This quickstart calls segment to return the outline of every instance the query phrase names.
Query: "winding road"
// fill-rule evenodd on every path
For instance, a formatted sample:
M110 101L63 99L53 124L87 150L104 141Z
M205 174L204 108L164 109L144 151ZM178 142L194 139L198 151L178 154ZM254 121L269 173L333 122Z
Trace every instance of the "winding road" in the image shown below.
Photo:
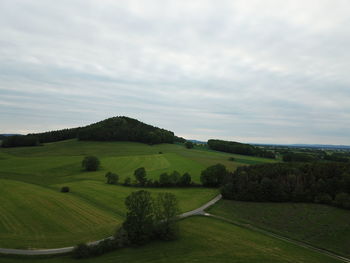
M232 224L252 230L263 234L268 236L273 237L309 250L326 255L332 258L339 260L343 262L350 263L350 259L336 254L327 250L315 247L309 244L282 236L276 234L253 226L249 224L240 223L220 216L215 215L205 212L206 209L213 205L217 202L222 198L221 193L213 199L209 201L209 202L198 208L188 212L186 212L178 216L179 219L181 219L196 215L201 216L205 216L218 219ZM50 249L14 249L0 248L0 254L30 255L47 255L62 254L71 252L74 248L73 246L71 247L58 248ZM104 239L88 243L88 245L92 245L97 244L105 239ZM114 237L108 237L107 239L110 239Z

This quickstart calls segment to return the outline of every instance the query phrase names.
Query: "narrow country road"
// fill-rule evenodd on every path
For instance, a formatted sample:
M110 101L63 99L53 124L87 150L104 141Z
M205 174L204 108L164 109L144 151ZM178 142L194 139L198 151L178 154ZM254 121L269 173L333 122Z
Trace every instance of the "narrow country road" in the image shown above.
M198 208L188 212L186 212L178 216L179 219L181 219L196 215L205 216L218 219L223 221L261 233L265 235L273 237L298 246L307 249L323 254L335 259L339 260L343 262L350 263L350 259L320 248L315 247L309 244L282 236L276 234L253 226L249 224L240 223L220 216L215 215L205 212L206 209L213 205L217 202L222 198L221 193L213 199L208 202L202 206ZM71 252L75 247L63 247L65 248L45 249L12 249L0 248L0 254L5 254L28 255L41 255L62 254ZM106 239L99 240L87 244L90 245L96 244ZM108 237L107 240L114 237Z

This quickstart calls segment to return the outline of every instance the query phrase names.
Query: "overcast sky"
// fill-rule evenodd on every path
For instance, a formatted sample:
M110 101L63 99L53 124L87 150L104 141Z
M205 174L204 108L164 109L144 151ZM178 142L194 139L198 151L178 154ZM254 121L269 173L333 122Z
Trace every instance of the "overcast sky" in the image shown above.
M109 117L123 115L135 118L147 123L174 131L178 135L190 139L206 140L210 138L217 138L256 143L305 143L350 144L350 0L344 0L259 0L214 0L141 1L124 0L62 0L58 1L42 0L0 0L0 133L28 133L86 125Z

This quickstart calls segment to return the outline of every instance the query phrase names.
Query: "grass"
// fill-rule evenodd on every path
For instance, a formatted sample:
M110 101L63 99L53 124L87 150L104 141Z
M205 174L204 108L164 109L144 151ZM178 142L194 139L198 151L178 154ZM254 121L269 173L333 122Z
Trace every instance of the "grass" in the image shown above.
M212 213L237 221L251 224L259 227L291 238L309 243L315 246L327 249L346 256L350 256L350 211L324 205L316 204L294 203L266 203L244 202L222 200L208 210Z
M269 160L241 156L242 162L231 162L227 159L232 155L208 150L187 149L181 145L172 144L150 145L128 142L83 142L75 140L69 140L61 142L51 143L38 147L0 148L0 199L1 203L0 228L0 247L19 248L35 247L48 248L74 245L79 242L95 240L108 236L113 233L115 227L123 218L125 214L124 200L126 196L140 188L106 185L104 176L107 171L118 172L121 181L128 176L133 177L134 170L142 166L146 168L148 178L157 179L162 172L171 172L176 170L182 173L189 172L195 182L200 182L200 172L211 164L222 163L227 164L231 170L250 161L264 162ZM152 192L173 192L178 198L180 207L183 212L197 208L211 199L217 194L217 190L201 188L184 188L156 189L148 188ZM81 167L81 162L85 155L97 155L101 162L101 169L95 172L84 172ZM72 191L67 194L63 194L58 191L63 186L69 186Z
M37 258L1 258L1 262L6 263L32 263L36 262L59 263L65 262L66 263L79 262L90 263L135 262L154 262L158 263L165 262L169 263L186 262L223 262L252 263L250 262L271 263L277 262L320 263L333 263L340 262L328 257L270 237L214 219L202 217L191 217L180 222L181 236L179 240L168 242L152 242L142 247L122 249L99 257L82 260L75 260L67 256L63 257L39 259Z
M218 189L202 188L151 188L127 187L116 185L109 185L101 182L93 181L89 181L79 181L70 183L65 185L69 186L71 190L71 194L79 197L99 207L112 212L123 217L125 216L126 209L124 203L125 198L132 192L144 189L150 191L153 195L162 192L169 192L175 194L179 202L180 210L184 212L197 208L216 196L218 193ZM55 185L58 190L64 185Z
M112 229L122 221L122 218L114 215L106 210L101 209L71 194L65 194L35 185L16 181L0 179L0 186L1 191L0 200L0 247L18 248L33 247L31 248L62 247L82 242L91 241L103 238L110 235Z

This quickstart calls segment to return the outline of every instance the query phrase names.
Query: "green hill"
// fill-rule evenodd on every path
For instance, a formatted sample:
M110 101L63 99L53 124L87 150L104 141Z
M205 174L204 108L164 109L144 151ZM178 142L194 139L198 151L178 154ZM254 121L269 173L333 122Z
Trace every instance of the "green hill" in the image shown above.
M68 129L65 129L40 133L29 134L25 136L10 136L3 139L2 146L4 147L35 146L41 143L55 142L65 140L77 138L80 140L99 141L127 141L140 142L149 144L172 143L179 141L184 142L183 138L176 137L173 132L146 124L135 119L123 116L107 119L87 126Z

